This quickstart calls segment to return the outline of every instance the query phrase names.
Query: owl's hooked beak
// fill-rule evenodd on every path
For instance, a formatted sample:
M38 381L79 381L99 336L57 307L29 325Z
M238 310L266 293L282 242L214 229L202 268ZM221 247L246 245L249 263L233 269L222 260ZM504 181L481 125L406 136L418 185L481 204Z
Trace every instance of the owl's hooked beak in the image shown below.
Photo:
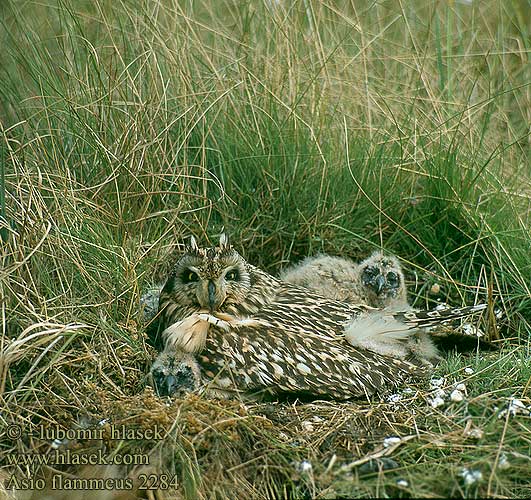
M218 283L213 279L203 279L197 288L197 298L198 302L202 308L207 309L211 313L216 312L226 299L226 293L222 283Z
M386 280L384 276L380 274L376 279L375 283L374 284L374 288L376 292L377 295L379 295L382 291L386 283Z
M208 286L208 297L209 309L211 313L214 311L214 307L216 306L216 287L213 281L209 279Z

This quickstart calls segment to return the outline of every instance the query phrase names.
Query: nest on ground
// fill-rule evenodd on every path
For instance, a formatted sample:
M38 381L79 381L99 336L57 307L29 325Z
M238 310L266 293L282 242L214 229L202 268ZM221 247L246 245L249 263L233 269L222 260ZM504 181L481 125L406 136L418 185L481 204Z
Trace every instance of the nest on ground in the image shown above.
M26 331L4 347L2 362L2 427L18 426L21 436L3 435L0 473L6 498L42 498L44 491L31 492L13 489L13 478L42 480L43 489L51 489L53 477L65 480L109 478L115 481L128 479L127 488L112 488L95 491L93 483L77 483L77 490L54 491L52 498L84 498L83 493L95 499L236 497L266 498L282 496L330 496L351 494L358 477L400 467L402 458L395 450L411 439L425 449L438 445L440 434L431 432L429 419L440 410L429 405L429 393L417 387L400 393L400 397L371 402L289 401L252 403L235 400L208 399L194 393L178 399L160 398L146 384L146 376L156 352L147 345L146 336L135 322L118 326L124 330L119 336L106 330L77 325L42 325ZM444 418L444 440L456 447L464 446L466 421L461 416L457 419ZM41 429L94 430L101 434L63 439L40 435ZM70 455L67 463L13 462L13 457L55 455ZM73 457L100 456L95 464L76 461ZM117 436L112 433L117 429L127 434Z
M337 465L353 462L377 447L387 435L409 434L415 425L411 411L390 412L386 403L369 404L361 402L339 403L331 401L246 403L242 401L209 399L194 394L178 399L159 398L144 382L155 352L145 343L145 336L132 325L124 325L133 344L125 341L123 336L112 336L99 332L98 339L90 329L42 326L43 335L31 340L26 333L17 340L27 339L11 350L11 357L4 356L3 425L20 427L21 436L2 437L2 474L6 480L13 477L43 479L47 488L52 477L59 474L66 478L87 477L113 477L132 478L134 485L131 491L120 493L141 496L150 492L138 491L139 477L147 472L176 478L174 495L203 495L217 491L220 495L251 495L255 497L271 492L306 485L309 475L302 464L312 464L312 482L317 477L324 486L330 481ZM107 457L147 457L147 463L118 464L100 463L87 465L72 459L72 455L87 456L98 453ZM34 464L22 463L14 465L9 457L32 456L51 456L58 453L70 455L69 463ZM118 439L112 437L113 428L135 433ZM69 432L74 438L54 439L58 429ZM80 430L99 431L97 440L88 432L78 439ZM159 435L149 435L156 428ZM134 350L134 343L142 347Z

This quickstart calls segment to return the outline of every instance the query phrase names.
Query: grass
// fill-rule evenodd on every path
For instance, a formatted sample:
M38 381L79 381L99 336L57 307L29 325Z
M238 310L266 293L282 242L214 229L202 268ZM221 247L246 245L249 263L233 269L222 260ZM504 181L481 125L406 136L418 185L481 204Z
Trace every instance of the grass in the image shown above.
M208 497L467 496L528 496L529 419L525 414L497 418L512 396L530 404L529 340L531 309L529 274L531 178L529 173L531 86L529 0L472 2L257 2L97 1L47 0L40 2L2 2L0 37L0 228L1 244L0 287L2 325L0 385L2 427L17 422L28 432L39 425L72 427L80 419L106 419L143 428L160 421L171 437L160 443L127 441L107 444L117 453L138 448L150 454L153 470L178 474L178 497ZM224 226L248 260L274 273L286 264L320 251L360 258L379 247L398 254L407 268L412 301L419 307L432 307L437 298L454 305L489 300L504 311L504 318L488 332L503 338L501 351L469 358L451 357L437 370L451 384L465 379L464 366L473 366L466 401L435 410L428 405L429 389L421 388L400 403L346 404L329 403L252 405L205 400L192 396L168 406L143 387L154 351L147 344L137 306L142 291L164 274L174 246L191 232L204 241L215 237ZM367 462L390 434L414 437L391 453L399 469L360 473L361 465L346 472L342 467L358 460ZM26 436L18 441L0 438L5 478L8 453L45 451L46 444ZM460 474L463 467L482 471L483 481L467 486ZM484 433L478 440L466 437L468 421ZM139 474L138 468L108 468L106 474ZM310 472L299 472L303 459L313 463ZM438 297L428 293L434 282L442 287ZM499 467L503 453L511 465Z

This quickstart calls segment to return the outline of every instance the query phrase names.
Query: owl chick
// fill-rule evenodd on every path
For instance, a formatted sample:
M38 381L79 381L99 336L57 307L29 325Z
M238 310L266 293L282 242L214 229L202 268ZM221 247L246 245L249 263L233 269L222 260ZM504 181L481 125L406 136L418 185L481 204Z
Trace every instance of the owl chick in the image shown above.
M304 288L283 282L246 262L230 244L226 236L222 234L218 247L199 247L193 237L187 251L177 262L161 292L159 306L166 346L165 356L177 359L194 354L202 379L211 389L232 394L266 392L277 394L283 392L347 399L354 397L368 397L395 385L408 378L425 374L424 367L352 345L348 338L361 342L376 335L407 336L425 326L469 314L479 308L466 308L435 313L390 313L374 310L370 306L350 304L322 297ZM153 380L163 380L166 376L160 368L164 364L156 362L152 370ZM366 331L365 317L373 314L374 324L370 331ZM195 345L199 347L186 351L187 346Z
M376 252L359 264L345 258L326 255L321 255L314 257L308 257L300 263L285 270L279 275L282 280L311 289L322 296L355 304L361 303L380 308L393 308L397 310L407 305L407 293L405 285L404 276L400 263L396 257L384 255L380 252Z

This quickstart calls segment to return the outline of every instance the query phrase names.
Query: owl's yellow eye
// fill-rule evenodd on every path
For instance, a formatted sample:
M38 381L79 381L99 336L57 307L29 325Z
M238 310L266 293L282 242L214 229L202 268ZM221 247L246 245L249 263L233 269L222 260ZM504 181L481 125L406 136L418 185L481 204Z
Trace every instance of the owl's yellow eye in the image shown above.
M186 270L182 275L182 279L183 283L189 283L193 282L198 281L199 278L196 272L190 270Z
M229 281L237 281L239 278L239 272L236 270L234 269L230 271L225 275L225 279Z

